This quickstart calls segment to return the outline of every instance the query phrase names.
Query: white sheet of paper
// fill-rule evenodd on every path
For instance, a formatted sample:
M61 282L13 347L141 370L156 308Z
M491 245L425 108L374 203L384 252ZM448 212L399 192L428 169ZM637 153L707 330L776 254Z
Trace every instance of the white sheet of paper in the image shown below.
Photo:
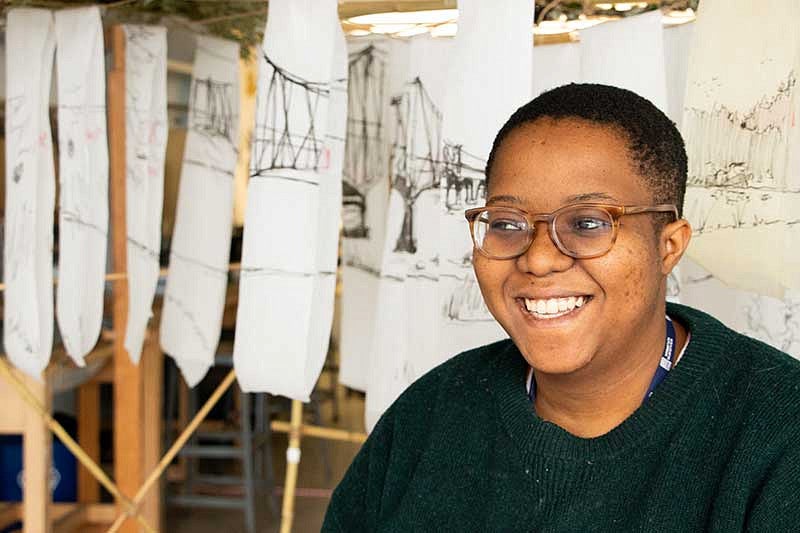
M239 128L239 43L206 36L197 36L190 98L189 125L184 154L161 322L160 337L162 349L174 358L189 386L197 385L212 365L219 340L225 303L233 214L233 176L236 165Z
M682 120L684 103L687 87L689 57L695 24L691 22L672 27L664 28L664 48L666 71L668 104L667 109L667 116L680 127Z
M270 4L263 46L260 52L258 94L246 212L234 357L239 383L244 391L263 391L307 401L310 391L308 358L311 333L317 325L311 323L315 276L317 271L320 181L327 175L329 162L325 157L325 139L331 72L333 34L338 21L335 0L273 0Z
M379 286L384 282L380 275L390 183L389 178L390 135L389 128L392 118L391 95L399 93L406 80L408 44L402 40L372 37L368 39L355 39L349 43L348 126L344 172L342 220L343 224L340 362L339 379L343 385L366 392L369 362L373 359L372 344L375 332Z
M375 325L368 376L366 403L366 424L370 429L385 410L407 386L441 360L439 349L438 291L441 202L438 161L441 157L442 135L441 105L449 83L447 70L441 68L451 57L453 42L421 36L409 41L406 80L400 93L392 96L392 183L387 210L386 229Z
M507 336L485 305L472 268L473 246L464 213L465 209L485 205L487 194L484 170L495 135L514 111L530 99L533 52L530 23L533 18L533 5L527 0L510 0L497 4L476 0L462 0L459 4L459 28L450 62L449 89L443 105L444 123L444 146L442 154L442 198L439 297L439 337L438 362L468 349L493 342Z
M138 363L148 322L152 314L152 304L158 282L165 158L167 137L166 73L166 28L153 26L124 25L126 40L125 56L126 106L126 199L127 265L129 301L125 345L132 361Z
M581 31L581 82L598 83L621 87L632 91L648 99L666 113L668 106L662 15L660 9L654 11L594 26Z
M53 230L55 199L55 183L52 140L49 118L49 102L55 42L54 25L51 11L22 8L9 10L6 20L6 88L5 129L6 135L4 272L5 280L3 333L5 350L13 365L37 378L49 362L52 349L53 321Z
M570 83L575 83L581 81L581 43L564 43L562 44L542 45L534 46L532 57L533 64L532 85L532 97L536 97L543 92Z
M342 175L344 162L348 101L348 54L346 41L341 26L337 24L333 33L333 53L329 104L325 138L327 163L327 172L320 178L316 266L309 338L309 352L307 356L305 386L310 393L318 379L327 355L333 320L339 251L339 238L342 204Z
M55 11L57 87L58 93L59 177L60 184L59 205L59 280L56 297L56 314L62 339L67 352L78 366L84 366L84 357L95 345L100 332L103 312L108 231L108 149L106 127L106 93L103 30L99 8L93 7Z
M781 298L786 289L800 289L800 254L796 252L800 237L800 132L794 119L798 114L797 74L800 70L800 4L789 0L773 0L756 4L743 0L704 0L697 19L689 66L689 81L682 128L690 161L685 214L695 230L688 255L727 285ZM742 46L742 35L747 35L748 46Z

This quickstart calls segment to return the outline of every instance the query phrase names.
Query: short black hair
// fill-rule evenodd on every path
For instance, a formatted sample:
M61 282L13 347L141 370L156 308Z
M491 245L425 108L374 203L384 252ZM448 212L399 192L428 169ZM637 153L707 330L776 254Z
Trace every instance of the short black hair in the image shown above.
M652 193L654 202L676 205L682 217L687 175L687 157L683 140L675 124L650 101L629 90L601 84L576 84L572 83L544 92L514 112L496 135L486 166L486 178L488 187L492 166L498 149L506 137L519 126L536 121L541 118L562 119L577 118L613 128L627 138L630 155Z

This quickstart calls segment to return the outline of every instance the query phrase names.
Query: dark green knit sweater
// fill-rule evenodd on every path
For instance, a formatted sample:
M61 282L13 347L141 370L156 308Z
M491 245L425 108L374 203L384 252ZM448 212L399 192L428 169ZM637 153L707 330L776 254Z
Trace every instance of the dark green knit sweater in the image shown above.
M351 533L361 531L402 532L420 531L665 532L736 531L781 532L800 531L800 363L767 345L735 333L704 313L682 306L669 305L668 314L687 326L693 336L684 356L647 402L617 428L598 438L582 439L536 417L525 391L526 363L511 341L503 341L461 354L436 368L412 385L383 416L335 491L322 530Z

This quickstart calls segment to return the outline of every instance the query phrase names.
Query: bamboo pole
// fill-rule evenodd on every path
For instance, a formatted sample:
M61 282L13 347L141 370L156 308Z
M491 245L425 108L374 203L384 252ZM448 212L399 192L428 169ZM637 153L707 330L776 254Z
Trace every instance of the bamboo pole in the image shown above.
M127 513L120 514L106 533L116 533L127 518L132 512L136 513L147 492L160 477L193 433L206 417L211 410L236 379L235 371L231 370L205 403L160 461L137 492Z
M301 435L329 440L350 442L362 444L367 440L367 434L363 433L311 425L302 425L300 431ZM272 431L280 433L291 433L291 424L283 421L273 421L270 426Z
M292 400L289 441L286 453L287 461L287 466L282 506L282 513L280 533L290 533L292 528L294 513L294 503L299 464L301 455L300 445L302 432L302 402L298 400Z
M129 509L135 509L131 501L122 494L114 483L105 473L82 449L50 414L27 387L14 373L4 357L0 357L0 374L19 394L28 405L35 410L49 428L67 448L95 477L115 498L118 502ZM143 517L137 515L137 519L146 531L155 533L154 529L149 525Z

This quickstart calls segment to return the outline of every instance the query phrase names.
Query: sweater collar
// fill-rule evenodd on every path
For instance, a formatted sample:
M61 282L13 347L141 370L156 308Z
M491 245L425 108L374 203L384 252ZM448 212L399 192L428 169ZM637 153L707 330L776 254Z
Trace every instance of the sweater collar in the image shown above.
M682 407L693 398L713 368L724 363L729 344L737 334L707 314L681 305L668 303L667 313L686 326L690 333L692 340L678 365L669 374L653 396L617 427L602 436L587 439L574 436L553 423L543 421L535 414L526 395L525 382L527 363L511 340L498 354L493 372L492 391L500 417L511 437L519 446L526 462L538 455L577 460L589 460L622 453L646 439L671 432L686 410Z

